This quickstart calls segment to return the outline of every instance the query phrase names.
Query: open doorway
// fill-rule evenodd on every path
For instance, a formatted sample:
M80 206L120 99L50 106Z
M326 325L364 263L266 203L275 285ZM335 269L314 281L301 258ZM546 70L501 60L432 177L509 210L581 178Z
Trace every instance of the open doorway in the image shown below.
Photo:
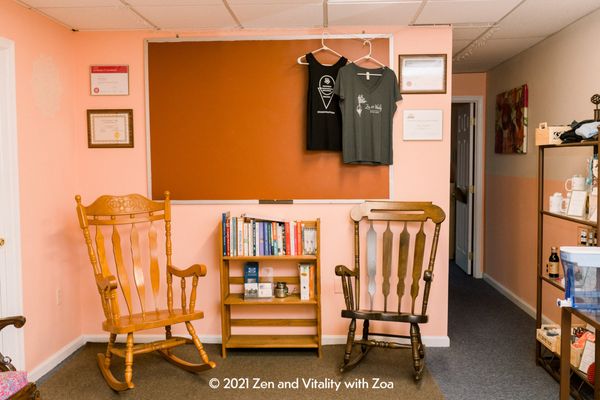
M465 97L453 97L452 104L451 129L451 143L450 214L449 218L450 230L450 259L467 274L482 279L482 230L483 184L483 125L482 121L483 109L483 100L481 96Z
M0 317L19 315L23 314L22 301L21 255L19 220L20 220L17 151L15 57L14 42L0 37L0 211ZM0 351L4 354L10 354L17 369L24 369L24 347L23 330L12 327L6 327L0 335Z

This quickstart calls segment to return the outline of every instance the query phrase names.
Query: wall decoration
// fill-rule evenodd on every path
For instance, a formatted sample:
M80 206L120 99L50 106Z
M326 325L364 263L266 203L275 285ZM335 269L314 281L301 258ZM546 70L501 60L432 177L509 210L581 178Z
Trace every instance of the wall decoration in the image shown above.
M528 118L527 114L528 108L528 88L526 84L520 87L496 95L495 141L495 153L510 154L510 153L525 154L527 151L527 132Z
M399 55L399 85L400 93L405 94L419 94L446 93L446 60L447 58L445 54L437 54L433 55Z
M90 95L94 96L115 95L129 95L129 67L126 65L97 65L90 67Z
M403 140L442 140L443 124L443 110L403 110Z
M133 113L132 109L114 109L112 110L108 109L106 110L87 110L88 144L89 149L90 148L133 147Z

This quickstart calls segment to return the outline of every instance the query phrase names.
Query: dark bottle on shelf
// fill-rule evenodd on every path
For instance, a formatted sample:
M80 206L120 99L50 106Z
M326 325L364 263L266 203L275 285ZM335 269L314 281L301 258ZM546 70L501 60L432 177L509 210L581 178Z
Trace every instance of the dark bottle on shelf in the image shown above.
M549 258L548 267L548 272L549 278L556 279L560 278L559 277L559 263L560 261L557 253L557 249L555 246L551 246L551 254Z

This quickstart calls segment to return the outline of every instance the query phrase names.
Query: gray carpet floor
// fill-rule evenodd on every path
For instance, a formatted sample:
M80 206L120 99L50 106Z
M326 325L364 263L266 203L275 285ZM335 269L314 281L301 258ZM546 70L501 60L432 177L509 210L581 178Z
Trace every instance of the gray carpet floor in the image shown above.
M450 348L428 348L428 368L448 400L534 400L559 399L559 385L546 371L535 364L535 320L484 281L467 276L456 265L450 264L449 312L449 326Z
M451 400L499 400L558 399L559 384L534 362L535 321L511 302L482 280L472 279L451 263L450 267L449 328L451 348L427 348L427 367L422 381L416 385L412 379L410 355L409 351L389 351L374 349L356 369L343 375L339 374L336 368L342 358L343 346L325 346L322 359L317 358L314 351L232 351L224 361L219 355L219 346L206 345L209 355L218 365L216 369L198 375L190 374L168 363L155 353L136 357L134 368L135 389L118 394L109 389L96 366L95 353L104 351L105 344L89 343L62 363L38 382L43 399L164 399L168 398L189 399L201 398L214 399L364 399L390 399L433 400L445 398ZM298 389L223 389L227 378L250 378L248 383L253 387L256 378L277 385L281 382L298 383ZM303 379L313 378L327 387L304 390ZM344 385L363 379L368 383L369 389L348 388ZM390 383L393 388L373 389L374 377ZM211 389L208 382L216 377L221 385L218 389ZM191 345L182 350L189 357L194 357ZM122 374L122 361L114 369L115 374Z

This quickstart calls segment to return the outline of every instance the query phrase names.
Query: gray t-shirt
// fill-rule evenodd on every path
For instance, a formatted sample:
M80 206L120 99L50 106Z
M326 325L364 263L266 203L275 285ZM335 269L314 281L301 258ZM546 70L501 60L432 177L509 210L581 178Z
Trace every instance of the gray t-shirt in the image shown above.
M398 89L396 74L389 68L368 69L360 67L353 63L340 68L333 92L339 96L342 119L342 147L344 163L360 164L391 165L393 161L392 138L392 124L393 116L397 108L396 102L402 99ZM372 74L382 74L376 77ZM366 73L370 74L367 79Z

